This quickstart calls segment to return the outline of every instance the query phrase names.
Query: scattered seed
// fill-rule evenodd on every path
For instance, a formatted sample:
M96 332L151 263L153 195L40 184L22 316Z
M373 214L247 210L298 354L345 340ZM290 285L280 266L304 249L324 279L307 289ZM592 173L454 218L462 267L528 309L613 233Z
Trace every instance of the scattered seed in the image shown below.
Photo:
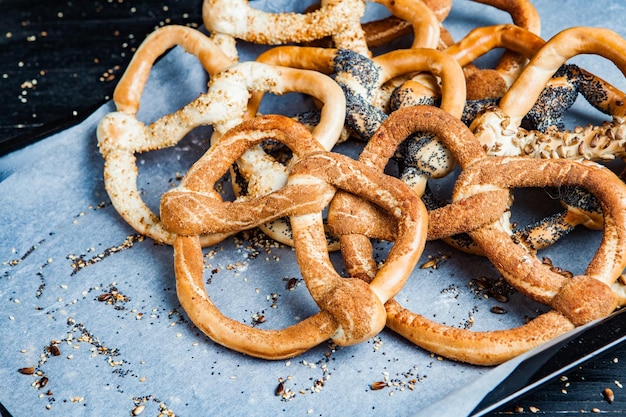
M26 367L18 369L18 372L25 375L33 375L35 371L35 368L31 366L32 367Z
M434 268L436 265L436 261L437 260L433 259L428 260L428 261L421 265L421 269L423 269Z
M97 300L101 302L104 302L112 298L113 296L113 295L109 293L105 293L98 296Z
M371 389L374 390L379 390L383 389L388 386L388 383L383 381L378 381L371 384Z
M284 392L284 385L282 381L277 385L277 386L274 393L276 397L277 396L281 396Z
M609 388L605 388L603 391L603 396L606 401L610 404L612 404L614 401L614 395L613 391Z
M499 306L493 306L490 310L492 313L497 314L506 314L507 312L505 309Z
M60 350L59 349L56 345L51 345L47 347L48 352L53 356L60 356L61 354Z

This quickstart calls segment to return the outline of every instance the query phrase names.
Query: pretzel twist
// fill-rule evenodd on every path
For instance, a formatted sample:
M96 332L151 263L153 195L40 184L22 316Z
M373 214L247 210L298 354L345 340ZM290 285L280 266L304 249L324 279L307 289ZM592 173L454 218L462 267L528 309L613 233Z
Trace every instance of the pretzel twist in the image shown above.
M138 173L135 154L142 152L174 146L191 130L202 125L212 125L214 129L214 140L227 130L243 120L246 114L250 90L262 90L280 94L292 91L298 91L312 95L327 105L322 108L320 122L313 130L315 137L328 146L336 141L342 129L345 109L344 99L340 88L328 77L317 72L277 67L254 62L245 62L222 68L217 63L226 65L231 61L205 36L189 28L168 26L158 30L144 41L116 89L114 97L119 106L118 111L107 114L99 123L97 131L99 149L105 160L104 175L105 187L117 211L135 230L162 243L172 244L175 236L163 228L159 218L143 201L137 189ZM157 56L169 46L180 42L186 49L199 56L203 62L211 62L211 57L216 54L216 63L206 66L213 71L207 92L174 113L163 116L147 126L136 118L141 94L151 66ZM242 171L250 178L256 178L250 187L258 187L258 195L282 186L286 180L286 168L256 148L242 157ZM202 246L212 245L227 236L215 236L211 239L202 236ZM256 175L259 169L251 161L273 169L261 175Z
M614 283L626 264L623 241L626 224L623 207L626 202L626 186L616 182L616 177L608 170L570 161L541 161L523 158L506 158L488 157L463 123L438 109L423 106L403 108L394 112L368 144L359 159L363 162L381 169L390 153L370 144L377 143L393 146L413 131L428 130L437 134L456 157L462 170L454 190L452 207L461 202L483 195L503 195L505 203L498 211L494 212L491 220L483 218L465 226L471 237L475 238L488 257L511 284L533 299L546 303L554 309L517 328L492 332L472 332L438 324L406 309L393 299L387 302L387 326L418 345L447 357L472 363L486 365L499 363L540 344L576 326L606 315L616 308L618 301L610 286ZM505 207L509 187L564 185L575 184L590 188L603 204L603 210L610 213L605 228L605 238L584 276L568 280L548 270L524 245L515 244L498 219ZM368 236L356 234L347 227L334 232L341 233L342 252L350 255L343 258L348 268L365 280L369 279L376 269ZM334 210L340 208L337 195L333 201L329 215L330 225L334 224ZM474 206L473 213L484 213L480 203ZM610 192L616 186L621 188L616 195ZM352 207L353 217L359 214L353 203Z
M354 131L365 137L370 136L387 116L371 104L378 87L388 80L403 74L417 71L428 72L441 78L442 90L442 108L458 116L461 115L465 99L463 74L460 68L453 59L443 52L432 49L420 48L393 51L370 59L352 51L325 48L283 46L270 49L257 58L262 62L297 68L306 68L327 73L336 73L335 79L345 92L346 102L346 124ZM414 154L412 160L414 166L419 166L419 173L406 178L412 187L423 187L427 176L442 177L454 168L454 161L439 142L433 140L433 144ZM294 245L284 222L279 229L276 223L272 223L271 227L262 226L262 230L271 237L285 244ZM262 93L255 93L249 103L248 114L255 114L262 97ZM261 194L248 187L248 195L256 196ZM330 249L338 249L338 245L332 241Z
M491 155L519 155L534 158L549 158L582 159L602 161L612 160L623 155L623 145L626 141L625 106L626 95L607 82L576 67L562 66L569 58L581 53L592 53L613 61L626 75L626 61L620 51L626 50L626 41L614 32L580 27L564 30L542 46L518 80L503 97L498 107L489 109L472 122L471 128ZM562 109L551 109L543 106L535 111L533 101L545 94L548 99L555 100L541 88L555 72L571 80L568 85L575 95L579 92L595 107L612 116L612 120L604 122L598 126L577 127L572 130L560 130L559 118L576 97L566 98ZM601 228L603 224L595 204L588 204L594 198L581 190L576 190L577 200L569 199L565 205L566 211L522 231L521 236L537 249L549 245L580 224L593 228ZM534 112L553 117L547 124L553 125L544 130L527 130L520 127L522 118Z
M192 168L178 187L164 194L161 206L162 219L167 228L178 235L174 245L178 296L183 307L193 322L213 340L232 349L262 358L277 359L294 356L330 337L341 346L358 343L378 333L385 325L386 315L383 304L400 290L424 248L426 211L418 198L409 192L405 184L344 156L325 152L305 127L283 116L273 115L259 117L242 123L225 134ZM291 215L297 259L309 291L321 309L319 313L283 330L263 330L246 326L224 316L211 301L204 287L202 276L202 254L197 234L202 233L220 233L225 230L249 228L283 215ZM399 234L384 266L370 286L358 279L342 278L334 271L328 255L321 218L321 210L335 193L335 187L358 193L391 213L396 220ZM286 186L266 196L223 204L213 188L214 183L245 150L268 137L286 144L301 158L295 163Z
M593 142L591 148L596 151L596 157L586 159L613 159L621 154L617 151L625 141L617 140L610 142L599 140L599 136L586 134L585 131L593 130L614 138L613 126L606 123L601 126L577 128L569 144L565 145L553 139L554 126L546 134L539 130L527 131L519 127L517 131L507 115L499 108L489 108L491 100L469 101L463 119L468 125L481 110L488 110L483 116L488 122L486 128L497 129L503 137L517 136L508 140L520 147L527 140L531 141L522 149L525 156L544 158L567 157L571 159L585 158L585 149ZM548 82L525 117L528 122L540 129L553 125L559 126L561 118L580 92L594 107L608 114L614 113L623 103L624 94L602 79L575 66L560 67ZM514 25L497 25L474 29L463 39L445 51L456 58L461 65L465 65L493 48L504 47L531 59L545 45L545 41L533 33ZM577 195L577 200L570 198L565 211L549 217L535 224L513 231L514 235L535 250L549 246L581 224L595 228L602 228L601 216L597 212L597 204L592 203L593 197L570 186L571 193ZM443 239L452 246L469 253L481 254L481 250L464 235ZM507 142L499 141L487 148L489 154L511 153ZM401 148L399 152L411 154L412 150ZM484 133L479 125L476 131L478 135ZM528 139L518 140L527 133ZM437 207L438 203L434 202L433 207Z

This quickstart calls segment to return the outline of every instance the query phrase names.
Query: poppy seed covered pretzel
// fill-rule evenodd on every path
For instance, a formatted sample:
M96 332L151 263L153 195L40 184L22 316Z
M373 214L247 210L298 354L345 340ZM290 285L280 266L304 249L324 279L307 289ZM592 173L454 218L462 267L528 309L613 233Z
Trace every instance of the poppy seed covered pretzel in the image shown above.
M181 304L193 322L213 340L229 348L261 358L278 359L294 356L330 337L341 346L355 344L374 336L384 327L386 318L384 302L399 291L419 258L425 242L426 212L420 200L401 182L339 154L320 152L304 155L322 149L305 127L288 118L274 115L260 117L244 122L228 132L195 164L178 187L163 194L161 215L164 223L178 234L174 244L177 291ZM284 214L292 214L296 256L309 291L320 307L321 312L283 330L263 330L244 325L223 315L212 302L204 287L201 246L197 236L186 236L182 234L221 232L234 227L248 228ZM334 271L328 255L321 218L322 208L335 193L335 186L355 193L388 210L396 220L399 233L397 242L391 250L386 263L371 285L355 278L342 278ZM267 196L223 204L212 185L247 148L268 138L283 142L303 157L296 162L285 187Z
M98 144L105 161L104 176L106 189L116 210L137 231L163 243L172 244L174 236L162 227L159 217L144 203L137 189L138 171L134 154L173 146L195 127L212 124L215 138L244 119L251 91L260 90L281 94L292 90L311 94L325 104L321 111L320 123L314 129L314 136L324 143L334 143L339 135L343 125L345 106L341 89L328 77L318 72L276 67L254 62L245 62L229 66L212 75L207 92L174 113L163 116L149 125L144 124L136 118L138 102L149 69L158 51L168 44L161 40L169 34L177 35L176 40L193 43L191 50L202 56L203 61L210 61L209 55L215 53L219 62L226 63L230 62L205 35L200 36L189 28L181 29L185 37L167 27L158 30L156 35L147 38L138 50L136 56L137 64L131 64L123 77L115 94L115 100L121 102L122 110L106 114L97 126ZM246 156L258 163L254 168L242 169L243 173L253 172L261 166L274 168L257 177L255 185L263 190L280 187L286 179L285 168L257 149ZM215 243L202 237L203 246ZM136 82L128 82L127 78Z

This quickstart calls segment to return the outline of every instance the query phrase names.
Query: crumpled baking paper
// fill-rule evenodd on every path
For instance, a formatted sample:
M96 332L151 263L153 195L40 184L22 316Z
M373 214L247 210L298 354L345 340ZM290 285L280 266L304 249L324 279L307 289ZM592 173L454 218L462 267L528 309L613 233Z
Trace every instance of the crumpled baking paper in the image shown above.
M291 360L269 361L252 358L214 344L189 321L176 298L172 248L137 235L114 210L102 184L103 160L97 149L95 131L98 121L115 107L110 102L77 126L0 159L0 260L0 321L3 330L0 339L0 401L16 417L36 415L56 416L129 415L141 405L145 415L210 416L260 416L413 415L422 410L429 415L465 415L515 364L514 360L497 368L471 366L440 358L415 346L388 330L361 345L339 348L327 342ZM259 314L266 318L261 328L281 328L317 311L306 291L291 248L268 246L259 234L252 231L205 250L207 292L224 313L250 325ZM501 276L485 259L459 253L439 242L429 242L409 282L396 299L415 311L446 324L484 330L516 326L546 309L513 293L506 305L485 296L471 281L481 277L494 282ZM147 123L184 105L206 90L207 76L194 57L176 47L153 67L138 117ZM197 128L174 148L138 155L139 184L150 207L157 211L160 197L207 149L211 128ZM569 26L586 25L609 27L625 33L619 16L625 16L623 5L606 1L557 3L546 0L535 2L542 18L544 39ZM558 264L577 274L583 271L600 238L600 233L581 230L544 252ZM509 22L507 15L483 5L456 1L446 26L458 40L473 26ZM542 215L538 208L553 210L559 206L541 189L516 200L514 215L526 223ZM261 111L291 114L308 108L312 103L296 95L266 98ZM585 67L624 89L623 76L599 57L580 57ZM598 117L584 102L569 112L574 122ZM241 60L252 59L262 47L239 43ZM293 2L254 1L251 6L279 10ZM376 5L368 7L368 20L386 12ZM436 269L418 267L431 258L439 261ZM382 390L372 390L371 385L379 380L390 383ZM489 311L496 304L508 312L497 316ZM27 376L17 370L33 367L36 373ZM294 278L298 284L290 290L287 283ZM434 188L446 189L445 180ZM338 253L332 256L341 269Z

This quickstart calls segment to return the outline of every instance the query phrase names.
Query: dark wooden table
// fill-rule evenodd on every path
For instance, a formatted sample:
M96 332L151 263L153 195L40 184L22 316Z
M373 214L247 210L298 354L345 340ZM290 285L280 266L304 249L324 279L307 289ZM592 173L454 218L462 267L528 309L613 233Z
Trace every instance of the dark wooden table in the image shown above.
M154 28L167 24L182 24L196 27L201 24L201 0L185 1L170 0L157 4L144 0L106 0L86 2L58 1L38 2L31 0L0 0L0 145L5 153L17 146L45 137L54 128L79 121L96 107L110 98L117 81L124 70L135 49ZM626 415L626 392L620 385L626 383L626 345L622 345L565 374L491 415L542 415L555 416L590 413ZM613 391L615 398L611 404L602 393L607 387Z

